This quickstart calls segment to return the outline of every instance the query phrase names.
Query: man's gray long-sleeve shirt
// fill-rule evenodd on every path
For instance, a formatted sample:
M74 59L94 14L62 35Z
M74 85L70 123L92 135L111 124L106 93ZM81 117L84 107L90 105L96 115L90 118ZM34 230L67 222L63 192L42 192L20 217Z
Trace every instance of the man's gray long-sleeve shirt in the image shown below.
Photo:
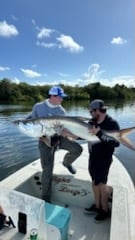
M33 106L32 113L31 111L30 115L28 115L27 119L30 118L40 118L49 116L53 116L60 115L62 116L66 114L66 112L64 108L60 105L54 105L49 102L49 99L46 100L42 102L38 103L37 103Z

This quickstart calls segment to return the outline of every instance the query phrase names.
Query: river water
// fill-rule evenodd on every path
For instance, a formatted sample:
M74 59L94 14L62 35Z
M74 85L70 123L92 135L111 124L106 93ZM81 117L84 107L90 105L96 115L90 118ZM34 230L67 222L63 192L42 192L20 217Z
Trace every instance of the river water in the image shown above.
M1 180L22 167L38 158L39 158L38 141L35 139L28 137L20 132L18 128L11 122L16 119L21 119L25 117L31 110L31 106L19 105L21 104L15 105L11 105L1 104L0 107L0 180ZM135 126L135 102L130 102L123 104L117 103L113 104L108 102L108 113L113 117L119 122L121 128L125 128ZM122 145L118 148L116 148L115 154L118 158L121 161L128 171L135 185L135 152L129 149ZM66 109L68 115L90 117L87 107L88 103L86 102L79 102L75 103L67 101L69 102L63 104ZM135 144L135 131L129 135L130 140Z

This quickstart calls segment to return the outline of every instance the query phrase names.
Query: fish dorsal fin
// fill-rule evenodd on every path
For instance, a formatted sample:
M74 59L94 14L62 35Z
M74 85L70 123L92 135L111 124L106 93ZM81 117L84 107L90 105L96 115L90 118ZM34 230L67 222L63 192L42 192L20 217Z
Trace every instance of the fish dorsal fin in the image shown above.
M90 118L83 117L79 116L76 116L78 117L74 117L82 121L90 121Z

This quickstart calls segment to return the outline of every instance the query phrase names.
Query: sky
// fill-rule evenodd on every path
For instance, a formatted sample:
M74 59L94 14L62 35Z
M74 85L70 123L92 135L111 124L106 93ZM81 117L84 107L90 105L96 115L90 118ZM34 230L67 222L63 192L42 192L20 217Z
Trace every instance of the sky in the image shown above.
M115 84L124 85L128 87L135 87L135 15L134 0L0 0L0 80L7 78L17 83L24 82L33 85L58 84L62 84L74 86L78 85L83 86L93 83L99 82L103 85L113 87Z

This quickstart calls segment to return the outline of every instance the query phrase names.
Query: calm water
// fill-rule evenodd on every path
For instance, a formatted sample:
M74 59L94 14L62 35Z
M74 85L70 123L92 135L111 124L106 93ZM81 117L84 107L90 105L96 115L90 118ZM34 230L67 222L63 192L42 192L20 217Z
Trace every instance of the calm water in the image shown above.
M31 162L39 157L38 146L37 140L24 135L12 124L12 120L24 118L31 110L31 106L15 105L7 105L1 104L0 107L0 180L1 180L12 173L19 169L23 166ZM130 126L135 126L135 101L130 103L123 104L117 103L113 104L109 104L108 113L116 119L117 119L119 123L121 128L132 127ZM132 178L135 184L135 152L121 145L118 149L117 147L115 154L124 165L128 171ZM88 102L82 102L72 103L68 101L68 103L64 103L64 107L66 108L68 115L73 115L89 117L89 113L87 108ZM135 131L128 137L135 143Z

